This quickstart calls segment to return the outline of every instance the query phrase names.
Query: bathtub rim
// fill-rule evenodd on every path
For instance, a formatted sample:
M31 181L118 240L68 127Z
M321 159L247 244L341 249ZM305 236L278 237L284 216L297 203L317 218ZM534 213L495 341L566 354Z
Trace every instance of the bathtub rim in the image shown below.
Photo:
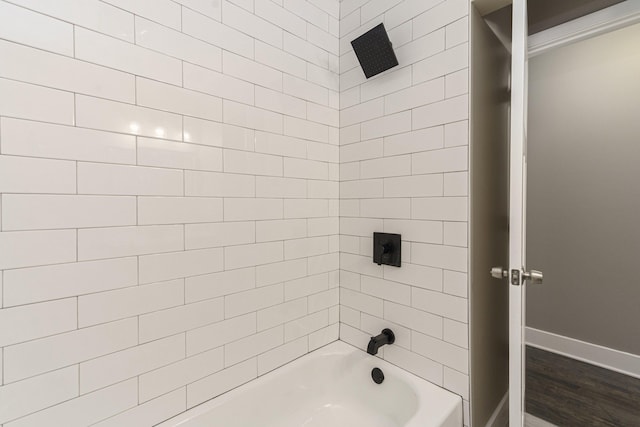
M369 357L364 350L344 341L337 340L307 353L285 364L251 380L173 416L153 426L156 427L179 427L185 425L184 423L204 414L235 398L244 390L258 388L284 372L295 370L298 366L311 360L334 354L358 354L364 358ZM444 423L449 417L457 411L460 415L460 426L462 426L462 414L463 410L462 397L377 356L375 364L386 372L400 377L416 390L418 397L435 393L446 400L446 407L442 409L441 418ZM428 408L424 405L418 405L416 412L410 419L405 427L421 427L421 420L434 415L427 412Z

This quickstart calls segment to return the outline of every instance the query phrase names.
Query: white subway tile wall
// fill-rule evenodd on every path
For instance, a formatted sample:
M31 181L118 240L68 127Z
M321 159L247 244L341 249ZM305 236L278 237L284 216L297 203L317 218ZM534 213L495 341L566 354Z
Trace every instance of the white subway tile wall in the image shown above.
M339 254L339 0L245 1L157 0L0 0L0 423L3 427L50 426L150 426L270 371L338 338ZM463 331L453 323L448 333L459 342ZM460 243L460 231L447 227L447 236ZM459 92L460 78L451 81L452 89ZM447 376L458 388L461 379Z
M82 0L0 0L0 425L7 427L49 425L150 426L266 373L337 338L363 348L372 334L389 325L396 330L397 344L380 350L381 357L462 396L469 410L468 289L468 0L219 0ZM379 22L385 23L400 62L400 66L366 81L349 42ZM403 234L403 268L375 266L371 260L373 231Z
M394 329L398 338L393 346L383 347L379 354L388 361L462 396L465 402L465 424L468 425L469 373L467 276L468 260L468 12L469 0L341 0L340 8L340 339L364 349L370 336L387 327ZM384 22L401 65L368 80L364 76L349 42L380 22ZM375 230L402 234L402 268L372 264L372 234Z

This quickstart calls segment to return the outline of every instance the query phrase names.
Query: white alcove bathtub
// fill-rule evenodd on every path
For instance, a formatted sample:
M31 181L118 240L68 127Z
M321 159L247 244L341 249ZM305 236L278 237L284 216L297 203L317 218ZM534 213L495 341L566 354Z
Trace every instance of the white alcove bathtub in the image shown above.
M428 382L380 359L372 356L341 341L337 341L302 357L255 380L160 424L161 427L406 427L462 427L462 401L460 397ZM385 380L379 385L372 380L371 372L376 366L384 372Z

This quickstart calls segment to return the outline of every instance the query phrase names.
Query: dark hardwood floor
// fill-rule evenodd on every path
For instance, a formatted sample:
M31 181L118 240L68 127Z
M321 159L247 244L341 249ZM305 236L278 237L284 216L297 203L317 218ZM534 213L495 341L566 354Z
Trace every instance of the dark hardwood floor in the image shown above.
M640 379L634 378L549 352L526 346L526 412L558 426L580 427L595 426L622 427L640 427Z

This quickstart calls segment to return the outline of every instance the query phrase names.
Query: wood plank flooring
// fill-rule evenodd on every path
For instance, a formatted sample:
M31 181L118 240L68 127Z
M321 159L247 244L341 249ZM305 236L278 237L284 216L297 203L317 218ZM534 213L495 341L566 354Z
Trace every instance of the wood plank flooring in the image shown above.
M526 351L526 412L558 426L577 427L640 427L640 379L635 378L539 349L527 346Z

